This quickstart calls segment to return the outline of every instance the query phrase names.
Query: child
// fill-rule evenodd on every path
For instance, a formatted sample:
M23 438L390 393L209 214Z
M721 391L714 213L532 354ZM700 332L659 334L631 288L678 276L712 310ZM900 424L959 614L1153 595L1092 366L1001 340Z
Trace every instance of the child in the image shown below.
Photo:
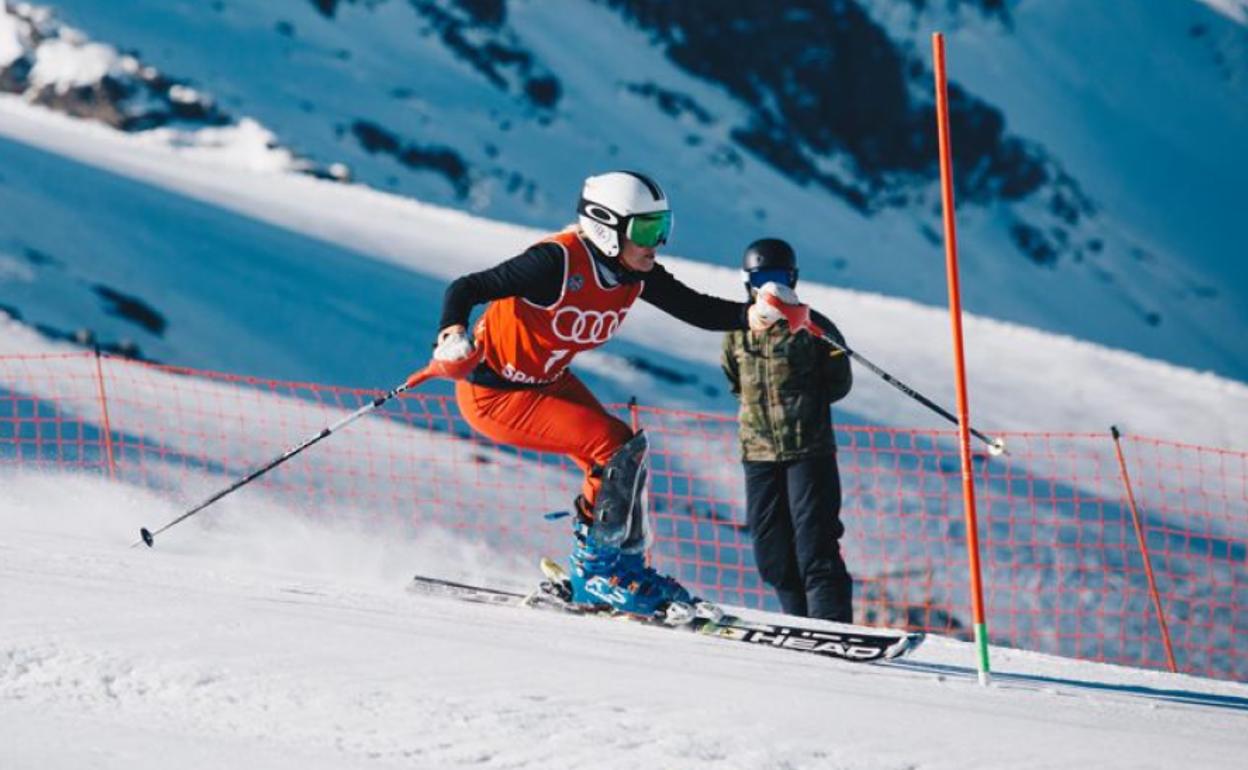
M841 555L838 541L844 531L840 521L841 491L829 405L844 397L853 385L849 358L810 333L793 333L783 320L764 329L730 331L724 338L722 364L733 393L740 399L739 432L746 480L747 520L754 542L755 559L762 579L775 590L786 614L852 623L852 581ZM743 277L751 302L760 293L792 292L798 276L795 252L784 240L768 238L751 243L743 257ZM812 317L831 337L844 344L843 336L829 320L812 311Z

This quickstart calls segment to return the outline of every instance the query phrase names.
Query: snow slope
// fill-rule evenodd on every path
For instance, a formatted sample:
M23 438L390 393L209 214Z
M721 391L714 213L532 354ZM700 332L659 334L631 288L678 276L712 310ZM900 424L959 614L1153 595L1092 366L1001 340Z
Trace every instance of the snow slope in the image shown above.
M471 606L406 595L402 582L414 570L515 583L521 576L484 573L491 555L434 539L383 538L310 525L269 502L170 538L153 550L125 548L136 526L172 512L166 502L141 490L96 479L5 472L0 479L0 613L0 766L7 768L213 768L227 765L281 768L414 767L603 768L662 767L753 768L1042 768L1239 767L1248 744L1248 686L1073 661L1007 650L993 650L997 681L986 690L977 686L967 644L932 638L910 663L858 666L602 621Z
M930 103L928 31L948 19L947 7L963 9L950 24L950 72L963 94L983 107L953 144L974 153L979 128L1040 158L1021 171L1008 152L991 162L988 201L964 202L961 214L965 299L974 312L1244 380L1248 364L1241 331L1248 323L1248 291L1238 257L1248 243L1238 222L1248 81L1238 75L1248 55L1248 41L1230 3L1217 4L1229 17L1193 0L1099 3L1084 11L1075 0L1044 2L877 3L799 4L792 16L818 12L822 22L868 25L867 7L893 36L863 28L862 46L878 46L877 66L900 59L907 74L872 72L870 56L849 61L858 78L849 94L832 90L816 64L844 51L819 51L818 26L786 22L776 5L751 2L720 3L728 29L757 30L757 45L713 69L714 39L674 53L682 35L636 22L641 0L464 3L403 0L224 0L202 4L131 0L124 15L100 0L60 0L55 14L87 35L182 79L238 120L255 119L284 148L323 165L343 161L368 185L499 219L550 229L566 223L577 181L589 172L619 166L658 170L679 209L675 246L692 259L715 264L734 263L744 244L762 235L783 235L798 244L805 278L939 305L944 295L932 156L915 179L887 188L880 208L865 213L800 173L792 174L742 138L773 122L780 138L792 138L793 111L837 124L857 119L870 147L873 120L899 118L870 100L894 84L908 120ZM855 158L834 135L830 147L791 146L820 172L854 188L868 185ZM993 191L1030 169L1053 182L1019 201ZM763 78L754 100L735 95L728 83ZM656 18L697 16L696 8L656 5ZM930 124L910 126L910 146L930 141ZM529 86L557 83L555 94L532 99ZM1006 8L1007 25L981 9ZM787 57L788 50L805 46L810 56Z
M1104 280L1122 284L1125 301L1154 302L1166 323L1163 297L1146 298L1148 277L1168 272L1169 302L1196 293L1225 297L1242 307L1248 285L1248 272L1236 267L1237 255L1248 251L1248 235L1236 216L1222 216L1223 206L1244 198L1244 172L1248 167L1248 148L1243 141L1248 123L1248 32L1189 0L1163 0L1129 8L1125 3L1064 1L1015 3L1009 30L979 24L962 26L949 36L950 56L961 82L1006 111L1013 129L1039 140L1056 153L1111 216L1136 235L1138 248L1131 265ZM1243 357L1248 351L1234 339L1225 340L1228 356ZM1193 329L1202 346L1217 331ZM1182 254L1185 271L1160 254ZM1214 280L1200 287L1201 273Z
M0 279L27 322L72 331L76 320L87 316L106 342L128 335L159 360L238 372L383 388L423 362L445 280L520 251L542 232L489 221L374 191L300 176L227 168L199 150L183 152L0 98L0 150L9 161L0 173L0 236L11 272ZM1006 323L968 316L965 326L974 423L986 430L1105 430L1112 422L1131 432L1231 448L1241 447L1248 432L1248 385ZM733 408L717 370L718 337L676 324L642 302L611 346L577 361L605 401L637 396L644 402L724 411ZM938 402L953 405L946 310L803 281L803 297L835 319L856 349ZM854 419L901 425L944 426L944 422L860 368L854 392L839 406ZM168 319L160 335L100 310L90 287L123 283ZM690 284L730 297L739 293L737 271L667 256L665 263ZM628 363L637 357L693 375L689 383L674 385ZM35 236L25 231L31 220L48 223ZM30 346L10 341L9 351Z

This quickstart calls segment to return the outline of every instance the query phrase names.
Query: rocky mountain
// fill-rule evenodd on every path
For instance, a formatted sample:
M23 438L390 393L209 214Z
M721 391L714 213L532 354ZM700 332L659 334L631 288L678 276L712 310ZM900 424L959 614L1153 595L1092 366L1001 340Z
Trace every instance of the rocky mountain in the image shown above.
M51 7L7 3L11 44L0 25L0 89L129 131L177 130L177 141L194 144L203 131L249 125L266 149L282 151L281 168L361 183L504 220L545 227L565 224L583 174L615 166L650 170L667 185L677 210L676 254L729 264L752 238L778 234L796 243L807 279L941 304L944 290L929 34L936 27L949 33L951 101L964 292L968 310L1247 379L1248 273L1237 266L1248 240L1236 222L1236 183L1248 167L1248 152L1232 138L1248 125L1248 31L1234 13L1193 0L1085 5L1069 0L836 0L672 2L653 0L217 0L203 5L134 0L123 15L98 0L60 0ZM92 81L77 67L69 85L43 74L72 45L107 48L115 54Z

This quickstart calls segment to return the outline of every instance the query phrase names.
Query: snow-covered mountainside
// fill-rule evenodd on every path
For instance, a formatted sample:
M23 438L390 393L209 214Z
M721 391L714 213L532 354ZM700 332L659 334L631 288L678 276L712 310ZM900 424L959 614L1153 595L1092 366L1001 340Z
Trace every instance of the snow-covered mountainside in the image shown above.
M12 1L0 30L0 87L38 101L133 129L160 126L167 142L220 144L204 130L249 130L259 150L281 147L284 167L342 178L526 225L549 229L566 223L582 175L619 165L657 172L675 201L678 224L673 249L699 261L732 265L746 242L766 234L787 236L799 247L806 279L941 304L945 290L939 240L928 31L948 29L966 305L968 310L1247 380L1248 273L1238 265L1248 240L1236 217L1248 151L1240 139L1248 130L1248 36L1237 4L1168 0L1152 3L1003 0L894 3L881 1L668 3L634 0L548 2L440 0L222 0L201 4L133 0L124 14L100 0L60 0L51 19ZM67 23L114 53L91 49L113 78L81 83L83 65L65 67L67 38L55 25ZM512 254L520 245L481 256L487 264ZM111 111L98 105L112 91L123 95ZM19 310L38 323L39 306L29 301ZM68 68L76 72L72 89L58 90Z
M435 324L446 279L490 264L492 254L520 249L540 231L486 220L367 189L298 175L238 169L207 148L172 148L0 97L0 236L11 254L0 261L4 311L42 333L0 333L0 353L30 352L66 343L86 317L103 347L196 367L377 388L394 384L428 358L428 332ZM1248 385L1083 342L972 315L965 326L975 423L989 430L1104 430L1113 422L1134 433L1239 449L1248 430ZM718 336L680 324L641 302L609 346L577 358L576 369L605 401L624 401L635 395L646 403L725 412L734 408L718 366ZM952 405L947 311L893 298L811 283L803 283L803 294L813 305L845 316L841 326L857 348L938 402ZM838 405L838 419L909 426L947 425L863 369L850 396ZM689 284L730 297L740 291L737 270L665 256L665 264Z

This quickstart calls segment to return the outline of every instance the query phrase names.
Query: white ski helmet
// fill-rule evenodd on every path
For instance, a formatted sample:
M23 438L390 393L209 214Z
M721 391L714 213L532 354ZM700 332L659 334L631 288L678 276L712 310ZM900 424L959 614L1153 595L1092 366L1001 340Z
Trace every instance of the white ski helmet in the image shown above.
M607 256L616 257L620 254L621 235L644 247L654 247L666 242L671 233L672 217L667 197L657 183L650 177L633 171L614 171L586 178L578 207L579 223L582 230L592 243Z

